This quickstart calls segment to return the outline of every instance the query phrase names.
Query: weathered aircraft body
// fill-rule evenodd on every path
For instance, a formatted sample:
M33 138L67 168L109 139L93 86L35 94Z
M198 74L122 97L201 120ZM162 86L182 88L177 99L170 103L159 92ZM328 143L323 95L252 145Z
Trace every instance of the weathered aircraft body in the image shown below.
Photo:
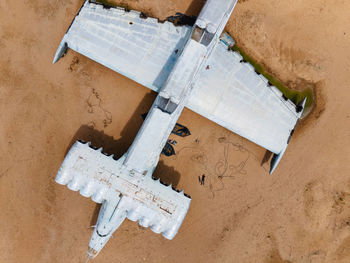
M103 154L101 149L93 149L89 143L77 142L73 145L62 164L56 177L56 182L65 185L102 205L97 222L89 244L88 257L95 257L126 217L157 233L161 233L169 240L175 236L187 213L191 200L189 196L152 178L152 174L158 162L160 154L172 130L185 106L197 113L250 140L274 153L271 163L271 172L275 169L285 150L305 104L297 106L283 96L278 89L270 85L265 77L256 73L251 65L245 62L238 52L231 51L234 41L223 30L236 4L237 0L207 0L193 26L186 25L176 26L168 21L160 23L157 19L145 17L142 13L117 7L107 7L91 1L85 2L63 38L54 58L55 63L70 48L159 93L133 143L127 152L118 160Z

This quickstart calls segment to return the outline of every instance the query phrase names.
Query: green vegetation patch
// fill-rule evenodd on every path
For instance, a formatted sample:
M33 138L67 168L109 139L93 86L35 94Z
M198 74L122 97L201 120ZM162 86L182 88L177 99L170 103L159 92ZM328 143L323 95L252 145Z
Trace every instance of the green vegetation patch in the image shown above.
M305 109L309 108L313 103L313 90L309 88L307 88L301 91L298 91L293 89L289 89L278 80L263 69L263 67L250 57L240 48L236 45L234 45L231 49L237 52L239 52L243 59L252 65L258 73L262 74L269 82L283 93L285 97L286 97L292 101L296 105L300 102L306 97L307 97L306 106L305 104Z

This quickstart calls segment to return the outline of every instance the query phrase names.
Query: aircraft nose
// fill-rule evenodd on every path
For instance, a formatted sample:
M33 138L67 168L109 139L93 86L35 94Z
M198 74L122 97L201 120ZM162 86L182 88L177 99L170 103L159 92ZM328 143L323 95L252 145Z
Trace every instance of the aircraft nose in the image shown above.
M87 252L87 257L88 259L92 259L96 257L98 253L99 252L89 246Z

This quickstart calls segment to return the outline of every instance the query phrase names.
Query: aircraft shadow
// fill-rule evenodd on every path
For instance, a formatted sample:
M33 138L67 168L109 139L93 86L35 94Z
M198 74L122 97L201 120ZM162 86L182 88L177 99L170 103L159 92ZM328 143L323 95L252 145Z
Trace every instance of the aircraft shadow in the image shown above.
M97 130L93 127L88 125L82 125L77 131L70 142L66 150L66 154L67 154L72 145L78 140L82 140L87 142L91 142L92 145L96 147L103 147L103 152L114 155L116 159L120 158L128 149L136 136L138 131L143 123L143 119L141 115L147 112L151 106L155 98L155 93L148 93L144 97L123 129L120 138L116 139L114 137L104 133L104 131ZM160 160L153 175L154 178L159 179L166 184L172 184L174 188L178 185L181 175L172 167L165 165L164 161ZM91 225L95 225L97 220L97 219L101 204L96 204L96 206L92 217L90 221Z

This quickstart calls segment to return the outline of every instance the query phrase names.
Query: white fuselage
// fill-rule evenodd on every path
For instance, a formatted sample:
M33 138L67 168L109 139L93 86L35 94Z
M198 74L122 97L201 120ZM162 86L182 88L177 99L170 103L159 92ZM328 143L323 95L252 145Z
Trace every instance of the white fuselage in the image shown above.
M204 6L200 14L193 27L191 36L188 40L165 84L159 93L133 143L123 158L123 164L129 172L141 174L145 175L153 172L158 162L160 154L187 101L192 89L192 84L196 79L198 71L203 67L213 48L217 43L222 32L232 12L237 1L235 0L208 0ZM103 247L113 233L119 226L126 216L125 210L117 213L120 198L116 197L115 200L103 203L95 230L89 244L88 256L92 257L96 256ZM177 233L171 233L172 236Z
M171 239L175 236L187 212L191 199L181 191L173 191L170 186L161 185L152 178L152 174L158 162L160 154L166 142L190 96L193 86L198 77L198 72L206 66L206 61L210 56L213 49L218 42L221 34L233 10L237 0L208 0L204 6L195 23L185 45L174 66L153 104L132 145L124 156L116 161L110 157L99 155L86 144L78 142L73 146L67 155L56 177L56 183L67 184L70 189L75 191L79 190L83 196L91 196L94 201L103 203L89 244L88 257L93 258L98 254L125 218L139 222L144 227L150 226L155 233L162 233L164 237ZM53 62L59 58L67 47L63 40ZM85 6L90 6L88 1Z
M127 153L124 164L132 169L142 173L144 173L156 167L161 152L187 101L192 89L192 84L196 80L196 76L199 70L203 67L213 48L219 40L219 38L236 3L236 0L211 0L207 1L193 27L193 31L176 63L165 84L159 93L133 143ZM162 109L164 102L168 103L169 111Z

